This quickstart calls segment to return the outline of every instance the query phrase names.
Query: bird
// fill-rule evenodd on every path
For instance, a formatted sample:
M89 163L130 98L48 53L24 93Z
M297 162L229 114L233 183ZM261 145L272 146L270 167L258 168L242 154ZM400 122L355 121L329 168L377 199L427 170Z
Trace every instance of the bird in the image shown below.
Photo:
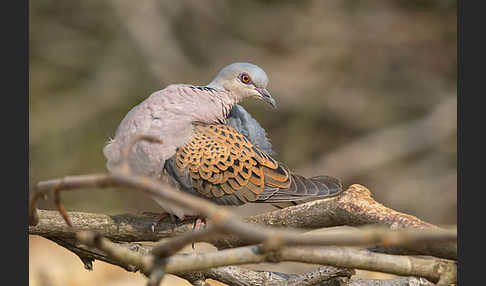
M265 131L259 124L239 103L248 98L258 99L276 109L276 102L267 89L269 80L263 69L254 64L243 62L236 62L223 67L212 81L205 85L171 84L161 90L155 92L130 110L122 120L117 129L114 136L103 149L103 153L107 160L107 169L112 172L118 169L123 159L123 150L134 136L141 134L158 138L163 144L142 141L135 143L128 155L130 170L138 174L152 177L171 184L179 190L211 201L219 205L236 206L250 203L295 204L300 201L335 196L343 190L341 180L332 176L317 176L307 178L293 172L283 163L273 158L274 153ZM170 203L154 197L155 201L168 213L182 220L187 216L198 216L193 211L177 207Z

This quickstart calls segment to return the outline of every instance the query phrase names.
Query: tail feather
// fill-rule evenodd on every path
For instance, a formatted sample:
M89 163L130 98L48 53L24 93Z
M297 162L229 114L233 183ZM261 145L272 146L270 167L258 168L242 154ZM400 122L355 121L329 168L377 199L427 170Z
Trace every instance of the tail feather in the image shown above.
M315 176L308 179L312 180L317 186L318 184L320 192L324 195L324 190L327 190L327 194L328 196L332 196L336 195L340 192L342 191L342 184L340 180L334 177L328 176Z
M317 176L308 178L295 174L291 174L291 185L287 188L265 188L256 202L264 202L271 203L295 201L303 200L311 198L314 199L329 197L339 194L342 190L342 184L339 179L329 176Z

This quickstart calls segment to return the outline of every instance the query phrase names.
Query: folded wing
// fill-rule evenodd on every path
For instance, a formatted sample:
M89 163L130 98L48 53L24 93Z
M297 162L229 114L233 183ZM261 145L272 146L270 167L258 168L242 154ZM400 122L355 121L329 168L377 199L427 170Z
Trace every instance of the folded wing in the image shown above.
M275 160L269 155L254 145L242 134L232 127L222 124L199 124L194 124L194 131L189 143L177 149L175 156L167 162L166 169L182 186L182 188L200 196L208 198L220 204L235 205L251 202L283 202L326 197L335 195L341 191L342 187L338 179L327 176L308 178L292 173L287 166Z

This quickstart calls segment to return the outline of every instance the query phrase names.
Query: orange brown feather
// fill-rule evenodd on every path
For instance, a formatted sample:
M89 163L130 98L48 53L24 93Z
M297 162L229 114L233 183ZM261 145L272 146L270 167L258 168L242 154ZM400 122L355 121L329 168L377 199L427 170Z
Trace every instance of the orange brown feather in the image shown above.
M245 201L256 201L266 185L279 188L288 188L291 184L289 171L272 158L255 147L247 138L230 126L219 124L194 124L194 132L189 143L177 150L175 158L178 173L182 174L188 171L191 178L193 187L200 193L208 197L220 197L226 194L233 194Z

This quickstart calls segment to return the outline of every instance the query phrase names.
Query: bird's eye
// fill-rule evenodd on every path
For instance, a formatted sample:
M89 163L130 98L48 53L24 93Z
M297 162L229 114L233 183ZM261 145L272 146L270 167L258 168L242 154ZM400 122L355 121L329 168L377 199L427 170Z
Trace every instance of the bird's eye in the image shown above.
M245 73L244 73L240 75L240 78L241 82L246 83L244 84L249 84L251 83L251 79L249 75Z

